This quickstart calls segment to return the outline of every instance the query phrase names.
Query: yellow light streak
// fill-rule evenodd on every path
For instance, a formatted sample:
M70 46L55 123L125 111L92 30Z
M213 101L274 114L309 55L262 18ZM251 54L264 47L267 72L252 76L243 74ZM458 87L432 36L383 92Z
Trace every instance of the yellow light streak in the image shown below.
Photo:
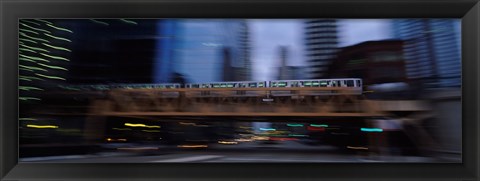
M55 125L28 125L26 126L31 128L46 129L56 129L59 127Z

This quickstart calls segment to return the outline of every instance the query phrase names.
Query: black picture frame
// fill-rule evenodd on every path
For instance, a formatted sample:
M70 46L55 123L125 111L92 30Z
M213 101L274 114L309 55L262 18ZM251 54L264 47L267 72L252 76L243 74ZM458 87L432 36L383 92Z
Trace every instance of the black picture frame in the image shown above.
M479 180L479 154L480 148L479 129L479 75L480 5L477 0L269 0L124 0L0 0L0 7L0 94L0 179L5 180L457 180L470 181ZM358 163L279 164L263 163L233 164L216 163L212 164L152 164L148 163L126 164L95 164L91 163L77 164L53 163L18 163L18 126L17 122L18 100L18 18L462 18L462 115L463 163Z

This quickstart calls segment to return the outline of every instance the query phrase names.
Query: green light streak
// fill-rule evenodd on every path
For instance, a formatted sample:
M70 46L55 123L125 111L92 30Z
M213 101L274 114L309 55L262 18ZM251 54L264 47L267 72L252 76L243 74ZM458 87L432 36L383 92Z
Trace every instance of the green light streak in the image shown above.
M37 42L32 40L23 38L19 38L20 41L26 41L37 44Z
M41 43L44 45L54 49L67 51L70 52L71 52L71 50L61 47L50 45L45 43Z
M35 30L44 32L48 33L52 33L50 31L38 28L32 27L23 23L19 23L22 25L28 28Z
M31 62L36 63L36 61L26 58L21 57L21 58L18 59L21 60Z
M44 81L44 79L36 77L30 76L19 76L19 77L31 79L40 80Z
M303 127L303 125L301 124L287 124L287 126L292 127Z
M260 128L260 130L265 131L276 131L276 129L270 128Z
M54 76L49 76L41 74L35 73L36 75L46 78L50 79L63 80L67 80L65 79L60 77Z
M138 23L134 21L124 19L120 19L121 21L131 24L137 25Z
M19 70L21 70L33 72L34 71L29 69L23 68L19 68Z
M30 100L41 100L41 99L33 97L19 97L19 100L25 101Z
M45 23L50 24L54 24L50 22L45 20L39 19L35 19L35 20Z
M32 121L37 120L39 119L33 118L19 118L19 120L24 121Z
M109 24L105 22L96 20L94 19L88 19L96 23L101 24L107 26L109 26Z
M23 44L20 46L31 49L32 50L42 51L45 52L50 52L48 50L40 48L30 46L24 45Z
M41 91L45 90L40 88L28 86L19 86L19 89L24 90L28 90L26 91L33 90L43 90Z
M38 70L48 72L46 69L44 69L36 67L31 66L19 65L20 67L32 70Z
M47 36L58 40L68 41L66 42L71 42L71 40L64 38L55 36L45 33L43 33Z
M328 125L324 124L310 124L310 126L315 127L328 127Z
M36 34L38 35L39 33L34 31L20 28L19 30L22 31L31 33Z
M39 65L53 69L63 70L68 71L67 69L62 67L49 65L44 64L40 63L36 63Z
M26 56L26 55L21 54L19 55L25 58L27 58L33 60L41 61L46 62L51 62L47 60L42 58L30 56Z
M62 57L49 55L48 54L40 53L41 55L51 58L59 60L69 61L71 60Z
M23 78L19 78L19 80L31 81L29 82L33 81L31 79Z
M38 26L40 26L40 24L29 20L19 20L21 21L34 24Z
M41 41L45 42L50 43L49 41L41 38L38 38L27 35L25 33L21 32L20 31L20 35L25 37L28 38L35 40Z
M34 50L45 52L49 52L49 51L42 48L32 47L33 46L23 45L23 44L19 46L21 46L29 49Z
M72 33L74 32L65 28L57 27L51 24L46 24L46 25L58 30L64 31Z
M383 132L383 129L377 128L361 128L361 131L368 132Z
M19 48L20 51L26 51L34 53L38 53L36 51L25 48Z

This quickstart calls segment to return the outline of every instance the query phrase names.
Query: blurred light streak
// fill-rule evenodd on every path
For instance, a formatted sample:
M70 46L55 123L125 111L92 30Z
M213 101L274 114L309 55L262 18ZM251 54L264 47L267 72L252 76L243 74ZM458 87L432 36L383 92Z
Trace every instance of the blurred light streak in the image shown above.
M20 45L21 46L29 49L34 50L40 51L49 52L48 50L40 48L28 46L29 45L22 45L24 44Z
M368 132L383 132L383 129L377 128L361 128L361 131Z
M45 33L43 33L47 36L58 40L68 41L66 42L71 42L71 40L64 38L55 36Z
M310 124L310 126L315 127L328 127L328 125L324 124Z
M287 136L296 137L308 137L308 135L296 134L290 134Z
M38 26L40 26L40 24L29 20L25 20L24 19L20 20L20 21L34 24Z
M61 50L69 52L70 52L72 51L66 48L55 46L45 43L41 43L46 46L54 49Z
M65 79L60 77L54 76L49 76L41 74L36 73L34 74L45 78L54 79L61 80L65 80Z
M20 67L31 70L37 70L46 71L48 70L36 67L33 67L29 66L19 65L19 67Z
M292 127L302 127L305 125L301 124L287 124L287 126Z
M31 30L19 28L21 29L18 30L30 33L37 34L38 36L39 33Z
M38 42L28 39L23 38L19 38L20 41L25 41L33 43L38 44Z
M111 128L114 130L120 130L124 131L127 130L131 130L131 128Z
M238 144L238 142L234 141L218 141L219 144L225 144L229 145Z
M32 121L37 120L39 119L33 118L19 118L19 120L26 121Z
M26 126L32 128L47 129L54 129L58 128L58 126L52 125L28 125Z
M158 147L127 147L125 148L117 148L117 150L158 150Z
M20 51L26 51L34 53L38 53L37 52L26 48L19 48Z
M177 145L177 147L182 148L206 148L209 146L207 145Z
M307 130L312 131L325 131L325 128L323 127L315 127L309 126L308 125Z
M138 23L134 21L125 19L120 19L121 21L131 24L137 25Z
M41 55L51 58L59 60L70 61L69 59L58 56L48 55L49 54L40 53Z
M48 68L60 70L68 71L68 69L62 67L49 65L44 64L40 63L37 63L37 64Z
M39 41L41 41L49 43L51 42L45 39L33 37L25 34L25 33L22 32L18 33L22 36L24 36L24 37Z
M72 33L74 32L68 29L55 26L51 24L46 24L46 25L55 29L68 32Z
M52 33L50 31L39 28L37 28L27 25L23 23L19 23L19 24L31 29L38 31L46 32L47 33Z
M368 150L368 148L366 147L358 147L348 146L346 147L350 149L361 150Z
M276 129L270 128L260 128L260 130L265 131L276 131Z
M269 140L270 137L264 136L253 136L252 139L255 140L260 141Z
M88 19L91 21L95 23L101 24L107 26L109 26L109 24L105 22L93 19Z
M162 131L156 130L141 130L144 132L160 132Z
M248 142L255 141L253 139L239 138L240 139L235 139L235 141L240 142Z
M34 19L37 21L49 24L54 24L46 20L40 19Z
M299 139L296 138L282 138L274 137L270 137L270 140L275 141L294 141Z
M154 128L162 128L159 126L151 126L143 124L138 124L128 123L123 124L126 126L133 127L139 127Z
M30 86L19 86L19 89L24 90L28 90L26 91L31 90L39 90L43 91L44 89L39 88Z
M30 56L28 56L20 54L21 57L27 58L33 60L43 61L46 62L51 62L47 60L42 58Z

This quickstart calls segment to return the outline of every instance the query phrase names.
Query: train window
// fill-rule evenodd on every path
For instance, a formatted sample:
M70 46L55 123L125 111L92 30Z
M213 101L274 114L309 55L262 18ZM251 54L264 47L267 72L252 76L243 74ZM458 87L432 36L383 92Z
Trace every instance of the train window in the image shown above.
M222 88L226 88L228 86L225 84L221 84L220 87Z
M319 82L317 81L313 81L312 85L315 87L319 87Z
M304 81L304 86L307 87L311 87L312 86L312 82L310 81Z
M231 83L228 83L230 84L227 84L228 89L229 88L233 88L235 84Z
M352 80L347 80L347 86L349 87L353 87L354 85L354 81Z
M279 82L278 85L278 87L287 87L287 82Z
M249 87L257 87L257 83L249 83Z
M322 87L326 87L328 83L326 82L328 81L320 81L320 86Z
M213 84L213 88L219 88L221 86L218 84Z
M193 84L193 88L199 88L199 84Z
M258 87L264 87L264 83L262 82L261 81L258 85Z
M272 82L272 87L277 87L277 82Z
M355 86L359 87L363 86L361 85L361 81L359 80L357 80L357 85Z

